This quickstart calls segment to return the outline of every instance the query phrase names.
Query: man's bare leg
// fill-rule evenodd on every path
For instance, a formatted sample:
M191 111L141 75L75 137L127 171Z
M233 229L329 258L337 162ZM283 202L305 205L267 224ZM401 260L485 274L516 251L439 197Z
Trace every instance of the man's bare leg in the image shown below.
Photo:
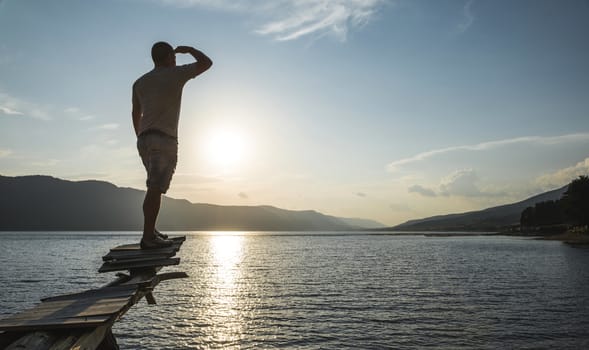
M156 248L159 246L169 246L172 242L168 240L165 240L157 236L155 232L155 227L161 204L161 191L158 189L149 187L146 193L143 205L144 221L144 228L142 240L142 248Z

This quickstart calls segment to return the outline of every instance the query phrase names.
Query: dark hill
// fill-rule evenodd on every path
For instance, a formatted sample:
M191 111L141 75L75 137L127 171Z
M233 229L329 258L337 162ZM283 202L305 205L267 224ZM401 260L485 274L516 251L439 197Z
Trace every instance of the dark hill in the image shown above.
M521 214L524 209L537 203L550 200L559 200L568 187L568 185L561 188L540 194L519 202L511 204L494 207L482 210L462 213L436 216L415 220L411 220L404 223L388 229L398 231L465 231L469 230L480 231L493 231L498 230L507 226L519 224Z
M10 177L0 176L0 230L41 230L45 231L58 230L141 230L143 217L141 207L145 191L128 188L120 188L108 182L96 181L85 181L73 182L46 176L34 176ZM195 204L188 201L164 197L157 227L163 230L258 230L281 231L308 231L321 230L332 231L361 229L361 227L348 224L348 220L326 215L313 211L291 211L268 206L222 206L206 204Z

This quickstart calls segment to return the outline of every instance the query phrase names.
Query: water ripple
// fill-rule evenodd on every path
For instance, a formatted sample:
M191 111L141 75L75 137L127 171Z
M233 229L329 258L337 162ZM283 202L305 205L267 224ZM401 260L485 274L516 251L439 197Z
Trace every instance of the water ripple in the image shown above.
M142 302L131 310L113 328L122 349L282 349L339 349L346 348L381 349L386 348L495 349L500 348L579 349L589 347L589 251L574 249L558 243L496 237L427 238L423 237L332 235L269 235L248 233L228 235L205 234L189 236L180 253L182 264L166 270L186 271L191 278L163 282L154 292L159 305L149 306ZM110 247L136 240L137 236L121 234L4 234L0 235L0 284L0 314L7 315L32 306L42 297L100 286L112 279L112 275L95 273L102 256Z

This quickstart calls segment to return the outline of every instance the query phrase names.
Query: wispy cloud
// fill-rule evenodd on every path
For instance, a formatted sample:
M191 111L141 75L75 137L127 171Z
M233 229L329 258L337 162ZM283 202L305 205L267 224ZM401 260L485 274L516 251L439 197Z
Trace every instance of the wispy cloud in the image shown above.
M23 113L6 106L1 106L0 104L0 114L9 115L23 115Z
M362 27L374 19L380 8L388 2L387 0L277 0L270 2L251 0L220 0L216 1L208 0L159 0L165 4L185 7L190 6L201 6L226 11L236 11L246 13L254 17L257 22L262 22L254 32L261 35L270 36L279 41L294 40L306 36L320 36L331 34L342 42L347 40L348 30Z
M427 197L436 197L437 195L434 190L424 187L420 185L413 185L408 188L408 192L412 193L416 193Z
M444 196L452 196L475 197L483 195L477 186L478 176L473 169L462 169L454 172L443 179L440 188L440 194Z
M80 109L77 107L69 107L65 109L64 108L64 112L68 114L76 114L80 112Z
M449 196L475 198L473 197L488 198L494 198L504 196L504 192L492 187L482 190L479 187L479 177L477 173L474 169L460 169L452 172L441 179L437 191L431 188L425 187L421 185L413 185L408 188L409 193L416 193L426 197L451 197Z
M460 33L464 33L473 23L475 19L474 15L471 8L474 1L475 0L470 0L465 3L465 4L463 8L463 18L461 22L457 25L457 31Z
M396 212L409 212L413 210L405 203L392 203L388 205L390 209Z
M105 123L107 124L100 125L95 127L94 129L101 130L114 130L118 129L120 125L116 123Z
M16 116L29 117L36 119L43 120L49 120L53 119L48 115L47 109L34 103L23 100L5 93L0 93L0 115Z
M45 160L34 161L30 162L30 166L41 168L49 168L54 167L60 163L61 161L57 159L43 159Z
M0 158L2 158L10 156L12 153L12 151L8 149L1 149L0 147Z
M67 115L73 119L80 121L87 121L95 119L96 118L92 115L88 114L81 110L79 107L71 106L72 107L65 108L63 112Z
M577 133L557 136L528 136L494 141L484 142L476 144L455 146L437 149L432 150L420 153L414 156L401 159L392 162L387 165L388 172L395 172L406 165L427 160L435 157L454 152L463 151L472 151L470 152L485 151L520 144L553 145L576 142L585 142L589 141L589 133Z
M291 40L312 34L322 35L331 34L341 41L345 41L349 28L356 28L364 26L373 19L382 1L374 0L352 0L308 1L284 1L282 6L276 14L277 19L262 26L256 32L263 35L269 35L280 41Z

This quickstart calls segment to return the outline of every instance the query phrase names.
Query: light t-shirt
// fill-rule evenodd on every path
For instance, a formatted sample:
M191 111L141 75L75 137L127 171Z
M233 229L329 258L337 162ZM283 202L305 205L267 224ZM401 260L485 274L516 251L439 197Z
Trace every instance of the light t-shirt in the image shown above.
M139 125L139 134L147 130L158 130L172 137L177 138L182 91L184 84L198 74L197 67L197 63L171 67L157 67L140 77L133 85L133 98L138 100L141 107L142 115Z

